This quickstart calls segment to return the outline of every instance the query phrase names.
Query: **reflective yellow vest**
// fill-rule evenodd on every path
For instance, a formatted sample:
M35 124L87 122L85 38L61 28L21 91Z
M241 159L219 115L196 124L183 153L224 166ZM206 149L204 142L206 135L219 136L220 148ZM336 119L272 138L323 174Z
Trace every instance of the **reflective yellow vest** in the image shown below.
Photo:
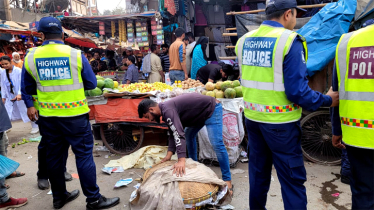
M49 42L51 43L37 48L30 49L25 59L24 65L29 74L33 76L37 84L37 95L40 115L48 117L52 116L63 117L78 116L89 112L89 110L84 92L84 88L81 74L82 66L81 51L75 49L63 44L56 44Z
M32 95L33 103L35 109L38 110L39 110L38 98L37 95Z
M288 53L295 39L299 35L295 32L279 27L273 27L262 23L259 29L250 32L244 35L238 42L236 48L236 53L238 56L238 60L241 73L241 80L245 109L244 113L247 118L253 121L268 123L275 123L279 124L297 121L301 118L302 110L300 106L288 100L285 91L283 75L283 64L284 58ZM305 63L307 60L307 52L306 41L303 42L305 53Z
M336 52L336 63L339 85L339 96L340 100L339 111L340 112L343 141L348 145L361 148L374 149L374 41L373 37L374 33L374 25L343 35L338 44Z

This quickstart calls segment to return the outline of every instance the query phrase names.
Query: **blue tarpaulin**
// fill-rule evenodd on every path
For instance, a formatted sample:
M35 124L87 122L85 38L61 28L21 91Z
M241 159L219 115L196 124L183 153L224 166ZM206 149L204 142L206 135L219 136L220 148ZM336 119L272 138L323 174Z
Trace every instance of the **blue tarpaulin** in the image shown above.
M355 16L357 1L355 0L340 0L337 2L328 4L312 17L309 22L296 32L305 37L307 41L309 54L307 65L308 71L308 76L313 76L317 71L321 71L330 61L334 59L336 48L340 38L343 34L348 32L351 22Z

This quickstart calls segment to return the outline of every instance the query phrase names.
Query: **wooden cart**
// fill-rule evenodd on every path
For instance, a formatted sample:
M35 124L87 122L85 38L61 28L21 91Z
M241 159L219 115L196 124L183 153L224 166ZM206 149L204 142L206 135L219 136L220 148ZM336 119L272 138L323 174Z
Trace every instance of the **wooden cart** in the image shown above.
M89 106L90 110L90 120L95 120L100 126L100 131L101 139L106 147L113 153L124 155L131 154L143 146L152 145L167 145L167 124L161 124L153 123L145 119L139 118L137 108L142 99L134 99L112 98L104 99L102 100L107 100L106 103L92 103Z

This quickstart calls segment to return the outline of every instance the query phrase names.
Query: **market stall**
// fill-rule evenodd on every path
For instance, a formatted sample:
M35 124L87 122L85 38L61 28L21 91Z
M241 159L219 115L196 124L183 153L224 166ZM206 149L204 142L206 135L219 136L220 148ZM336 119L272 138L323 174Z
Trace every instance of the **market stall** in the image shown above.
M95 138L101 138L104 144L111 152L123 155L129 154L146 145L166 145L168 139L166 134L168 127L163 123L159 124L151 122L143 118L139 118L137 109L140 102L145 98L149 98L158 103L170 100L183 94L198 93L213 97L220 101L223 106L223 139L229 155L230 164L234 167L237 162L241 151L240 145L245 135L242 119L242 114L244 106L241 87L239 81L232 81L218 82L215 84L208 82L205 86L198 81L189 79L183 83L179 81L172 86L160 82L151 84L145 83L139 83L120 85L111 79L97 76L98 82L98 87L94 90L86 92L90 109L90 119L96 121L96 126L100 127L100 136ZM206 129L203 128L199 134L199 143L200 147L199 160L212 162L217 161L215 153L210 143Z
M148 53L151 44L155 44L161 46L164 42L164 34L160 20L160 14L156 12L145 12L145 13L118 15L83 17L65 17L62 21L63 26L68 29L78 31L88 37L98 39L102 44L102 48L112 44L118 53L122 53L125 48L131 47L144 55Z

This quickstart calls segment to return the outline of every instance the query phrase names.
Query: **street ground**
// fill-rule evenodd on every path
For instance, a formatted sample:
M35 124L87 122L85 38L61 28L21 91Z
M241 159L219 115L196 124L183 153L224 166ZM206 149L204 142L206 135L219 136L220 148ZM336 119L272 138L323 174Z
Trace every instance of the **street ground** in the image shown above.
M8 190L8 194L13 197L28 197L29 203L25 206L18 209L24 210L49 210L53 209L52 200L52 196L47 194L49 190L39 190L37 186L37 177L36 175L38 167L37 148L38 143L31 142L23 145L18 145L13 149L11 145L20 141L24 138L30 138L31 125L29 123L17 122L13 122L13 128L8 134L10 145L8 149L8 157L20 163L19 171L26 172L25 176L19 178L9 179L5 182L12 187ZM346 210L351 209L351 194L349 186L341 183L339 178L340 166L324 166L305 161L308 181L305 184L307 190L308 200L308 208L314 210ZM106 160L105 156L109 154L108 152L100 152L94 151L94 158L97 170L97 182L101 190L101 193L107 197L112 197L119 196L121 200L120 204L111 210L126 210L130 209L129 200L131 192L136 188L132 187L137 184L135 181L127 187L117 189L113 189L114 184L119 180L123 178L131 178L135 179L143 175L144 169L129 169L122 173L115 173L108 175L101 172L101 168L112 159L119 159L121 156L112 156ZM235 193L233 200L231 204L238 210L248 210L248 198L249 194L248 173L247 163L239 163L235 169L241 169L246 172L232 175ZM268 194L267 207L268 210L276 210L283 209L283 205L280 186L275 169L273 168L272 176L274 177ZM81 192L80 196L74 201L66 205L63 209L70 210L85 210L85 197L82 192L78 178L66 183L68 192L78 188ZM67 165L67 171L73 174L77 174L77 171L73 152L70 149ZM221 175L220 169L216 167L211 167L220 177ZM340 193L338 197L331 196L336 193ZM101 145L102 141L94 141Z

